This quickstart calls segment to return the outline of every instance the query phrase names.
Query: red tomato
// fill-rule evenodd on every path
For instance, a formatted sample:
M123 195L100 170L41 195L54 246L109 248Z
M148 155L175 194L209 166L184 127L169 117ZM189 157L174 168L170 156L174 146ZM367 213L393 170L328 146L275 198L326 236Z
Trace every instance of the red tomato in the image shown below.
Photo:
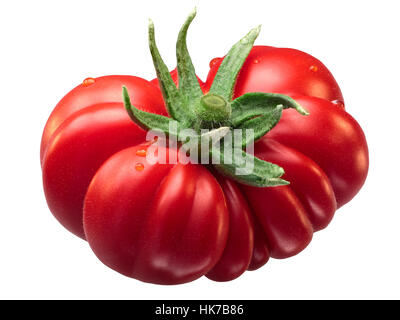
M41 153L44 187L48 204L55 217L74 234L87 239L94 252L103 263L123 274L143 281L162 284L175 284L191 281L204 275L215 281L227 281L236 278L246 270L255 270L267 262L270 257L285 258L295 255L305 248L311 240L313 232L327 227L336 209L352 199L364 183L368 168L368 152L364 134L355 120L341 106L343 98L335 79L322 63L309 55L296 50L267 47L255 47L247 58L236 84L235 97L248 92L276 92L290 95L310 112L310 116L303 117L291 109L285 110L279 124L255 145L256 156L285 168L284 178L292 183L287 186L260 188L241 185L206 169L202 165L186 164L149 164L145 156L149 143L145 143L145 132L130 120L123 106L121 90L122 85L127 86L133 104L140 109L154 113L167 114L157 83L130 76L109 76L86 81L64 97L50 116L43 135ZM208 91L222 59L213 62L206 84L199 81L204 92ZM176 83L176 72L171 73Z

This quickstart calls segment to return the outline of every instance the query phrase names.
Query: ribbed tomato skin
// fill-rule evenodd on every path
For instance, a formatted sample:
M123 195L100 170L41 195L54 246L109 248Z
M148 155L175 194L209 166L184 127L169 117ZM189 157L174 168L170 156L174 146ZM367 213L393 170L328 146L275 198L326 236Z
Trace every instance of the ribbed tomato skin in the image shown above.
M149 164L145 156L150 144L146 139L146 132L132 122L124 109L122 98L122 85L127 86L133 105L143 110L163 115L167 115L157 82L129 76L108 76L88 80L71 91L58 104L48 120L42 137L41 156L44 190L49 207L53 214L67 229L88 242L99 259L109 267L125 275L142 281L160 284L177 284L192 281L204 275L215 281L227 281L235 279L246 270L255 270L265 264L271 257L281 259L296 255L309 244L315 231L325 228L332 219L336 210L354 197L363 185L368 171L368 149L364 133L354 118L345 110L343 97L339 87L329 70L318 60L303 52L292 49L256 46L249 55L239 75L234 92L235 97L251 92L272 92L290 95L309 111L310 116L302 116L292 109L284 110L281 122L255 145L255 153L259 158L277 164L285 169L284 178L291 183L287 186L260 188L241 185L199 165L191 164ZM206 83L198 80L204 93L208 92L222 59L213 59ZM167 154L176 156L177 150L167 149ZM171 75L177 84L176 70Z

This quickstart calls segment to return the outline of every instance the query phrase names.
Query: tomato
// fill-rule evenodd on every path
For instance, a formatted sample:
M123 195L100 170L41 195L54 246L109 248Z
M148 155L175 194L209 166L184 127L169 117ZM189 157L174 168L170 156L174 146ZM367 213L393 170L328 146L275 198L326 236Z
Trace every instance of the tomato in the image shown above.
M368 173L368 147L362 130L356 121L344 108L343 98L339 87L329 70L318 60L298 50L258 46L253 48L248 56L242 55L244 63L234 84L233 99L254 92L271 92L290 96L309 112L308 117L294 109L284 109L280 121L255 144L255 156L259 159L284 168L283 178L291 184L268 187L261 187L245 183L214 168L191 163L151 163L146 156L149 148L156 141L147 141L143 123L136 119L132 108L122 96L122 85L131 96L130 104L149 115L153 114L162 115L153 121L169 121L167 112L183 101L191 103L191 94L198 98L200 94L212 93L214 101L223 101L224 97L213 94L213 83L224 80L216 80L223 58L213 59L206 83L188 73L191 69L184 43L187 29L183 27L177 45L182 60L185 85L177 91L177 70L171 71L171 79L155 53L155 43L151 42L152 54L160 81L169 92L161 92L158 80L148 81L134 76L109 76L86 80L65 96L52 112L44 130L41 147L41 157L44 191L51 212L69 231L86 240L98 258L107 266L129 277L156 284L177 284L192 281L204 275L214 281L227 281L235 279L247 270L257 270L271 258L283 259L295 255L307 247L316 231L322 230L330 223L336 210L352 199L362 187ZM230 58L240 56L255 39L259 31L255 29L246 37L253 37L251 42L241 41ZM171 146L159 151L175 158L181 152ZM184 118L182 109L176 118Z

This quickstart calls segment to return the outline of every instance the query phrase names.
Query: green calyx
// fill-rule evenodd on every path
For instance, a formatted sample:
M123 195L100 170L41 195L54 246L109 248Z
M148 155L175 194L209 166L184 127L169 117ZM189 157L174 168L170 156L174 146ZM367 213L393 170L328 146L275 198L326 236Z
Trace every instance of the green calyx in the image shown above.
M149 26L149 46L163 98L170 117L166 117L142 111L132 106L127 89L123 87L123 94L126 110L133 121L145 130L153 130L161 132L168 136L175 136L182 144L188 137L188 129L191 142L196 141L198 145L202 145L204 138L211 139L212 143L208 144L206 150L198 149L202 153L207 153L213 167L222 174L244 184L261 187L285 185L289 183L280 177L285 173L282 168L274 164L259 159L253 155L244 151L256 141L261 138L275 126L281 118L283 109L293 108L303 115L309 114L296 101L287 96L279 94L258 92L248 93L233 100L233 92L238 75L260 31L260 26L251 30L247 35L234 45L225 57L219 68L209 92L204 94L198 81L186 44L186 37L189 26L196 14L196 9L188 17L179 33L176 47L177 65L179 88L175 85L167 67L161 57L155 42L154 23L150 20ZM242 132L240 139L236 139L238 131ZM204 134L205 128L210 130Z

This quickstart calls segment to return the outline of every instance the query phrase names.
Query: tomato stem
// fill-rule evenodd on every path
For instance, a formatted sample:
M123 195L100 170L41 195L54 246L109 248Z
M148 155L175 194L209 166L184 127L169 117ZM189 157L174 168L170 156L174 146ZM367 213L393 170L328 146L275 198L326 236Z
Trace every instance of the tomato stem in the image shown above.
M213 128L217 125L222 123L226 123L231 117L232 109L230 103L222 97L218 95L209 93L203 96L196 107L195 112L198 117L201 128Z

